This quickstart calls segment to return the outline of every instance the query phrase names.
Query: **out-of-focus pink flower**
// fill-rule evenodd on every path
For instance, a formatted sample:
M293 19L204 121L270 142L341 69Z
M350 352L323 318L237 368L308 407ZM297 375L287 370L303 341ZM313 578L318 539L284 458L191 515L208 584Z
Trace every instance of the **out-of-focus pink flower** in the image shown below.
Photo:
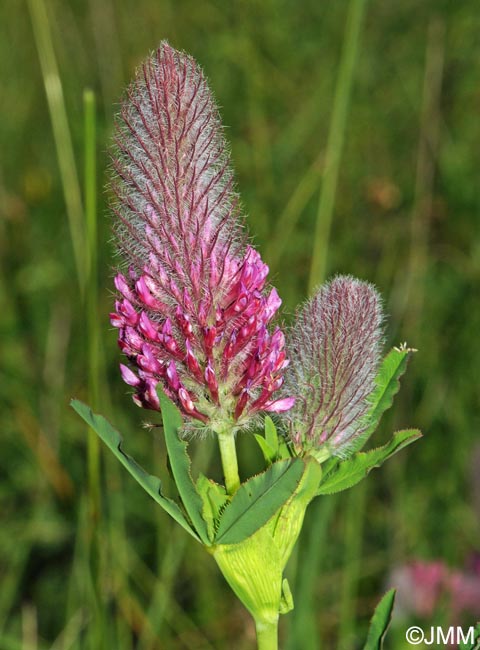
M288 337L287 350L291 363L286 373L285 391L295 391L297 398L294 408L287 414L291 439L299 452L313 452L321 461L331 455L346 456L355 441L365 430L364 416L369 406L369 398L374 388L374 381L379 362L382 338L381 326L383 317L379 295L372 285L349 276L339 276L320 288L311 300L307 302L299 312Z
M145 408L159 409L156 387L159 381L184 414L214 429L226 425L245 426L257 411L287 411L295 401L288 395L276 399L275 393L283 384L283 371L288 364L284 349L284 335L278 327L271 333L267 327L282 303L276 290L266 288L268 269L254 249L247 245L233 184L233 173L216 106L204 76L194 60L163 42L158 50L141 68L124 101L117 127L117 149L113 157L116 225L115 232L120 254L127 263L128 271L118 273L114 282L119 295L110 321L119 331L119 345L131 364L120 366L124 381L135 388L134 401Z
M452 619L454 623L460 622L462 615L466 613L479 617L480 615L480 573L468 573L465 571L453 570L449 576L447 586L449 597L449 601Z
M404 617L410 615L427 621L441 611L445 614L447 623L451 625L460 624L463 616L467 614L476 617L480 616L480 572L473 567L470 571L450 568L440 561L425 562L419 561L414 561L396 568L392 573L388 583L397 589L396 608L396 614Z
M428 619L432 616L438 606L441 599L445 594L445 589L448 572L447 568L441 561L429 562L414 561L409 564L396 568L392 573L388 582L397 589L396 602L396 611L403 615L412 614L423 619Z

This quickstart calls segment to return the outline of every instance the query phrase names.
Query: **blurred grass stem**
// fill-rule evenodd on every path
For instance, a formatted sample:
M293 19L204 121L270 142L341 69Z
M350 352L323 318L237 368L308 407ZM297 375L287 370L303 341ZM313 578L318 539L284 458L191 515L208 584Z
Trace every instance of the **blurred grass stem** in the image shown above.
M28 0L28 3L33 29L49 109L67 213L79 285L82 295L85 289L85 271L83 265L84 236L82 200L75 159L62 85L54 49L47 8L43 0Z
M338 647L347 649L355 646L356 614L356 600L362 560L361 556L362 550L363 528L365 517L367 487L368 483L365 481L346 494L346 505L344 525L344 548L342 584L340 598L340 614Z
M94 93L90 89L85 89L83 95L84 121L84 189L85 211L85 251L82 265L85 270L85 298L84 303L86 327L86 342L88 401L93 408L97 408L99 401L100 338L98 312L98 295L97 214L96 203L97 199L96 176L96 105ZM88 548L91 572L91 590L93 605L96 611L95 622L95 635L100 648L107 642L104 627L104 613L101 592L101 578L105 562L102 552L103 530L100 524L101 502L100 440L93 429L88 429L87 449L88 485Z
M267 246L266 257L268 260L271 271L276 270L280 262L285 251L291 243L291 238L303 210L315 192L318 186L320 174L320 161L318 157L310 167L301 179L292 194L280 216L277 223L272 231Z
M423 308L426 276L429 260L429 241L434 198L434 189L436 166L440 139L441 111L440 107L445 53L445 23L438 15L431 19L428 28L426 48L418 149L415 185L415 195L410 224L410 256L403 303L405 312L408 303L408 311L409 329L419 325Z
M84 104L84 154L85 168L84 172L85 184L84 192L85 198L86 250L85 260L86 272L86 289L85 302L87 331L88 399L93 408L97 408L99 401L99 349L98 288L97 221L96 198L96 137L95 96L91 90L86 89L83 96ZM100 511L100 457L99 438L93 430L89 428L88 437L88 470L91 513L94 520L98 519Z
M341 59L339 67L325 158L325 165L315 228L313 249L308 288L310 295L316 286L322 283L325 277L327 260L327 252L340 165L343 148L355 66L358 56L361 28L365 11L366 0L350 0Z

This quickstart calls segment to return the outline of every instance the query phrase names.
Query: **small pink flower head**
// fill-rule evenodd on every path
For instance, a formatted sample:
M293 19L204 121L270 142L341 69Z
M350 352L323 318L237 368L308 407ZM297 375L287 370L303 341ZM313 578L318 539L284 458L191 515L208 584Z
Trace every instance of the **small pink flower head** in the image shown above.
M283 333L277 328L271 333L267 327L281 304L277 291L266 287L268 268L254 249L244 244L245 237L233 184L233 174L217 108L204 76L194 60L164 43L143 66L128 91L117 127L117 149L114 156L114 187L117 199L114 208L117 221L115 230L119 251L129 270L117 274L114 282L119 295L110 321L119 331L119 344L129 361L129 366L120 366L124 381L135 388L134 400L142 407L159 409L156 387L159 382L187 417L215 429L226 423L243 428L258 411L284 411L292 406L292 398L275 399L274 394L283 384L283 370L287 365Z
M322 460L332 455L347 456L353 443L365 430L364 416L368 408L380 356L382 337L382 313L380 297L372 285L347 276L338 276L318 290L314 297L301 308L288 338L287 349L291 364L286 373L285 390L294 392L297 399L294 407L287 415L289 434L298 453L311 452Z

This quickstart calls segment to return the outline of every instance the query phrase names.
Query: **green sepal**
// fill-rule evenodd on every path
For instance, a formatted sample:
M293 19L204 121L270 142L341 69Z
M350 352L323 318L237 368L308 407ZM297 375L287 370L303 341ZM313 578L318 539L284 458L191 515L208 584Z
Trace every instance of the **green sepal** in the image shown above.
M273 464L264 472L244 482L236 492L222 514L215 539L215 544L238 544L258 531L292 495L295 491L304 471L305 465L301 459L292 459L279 461Z
M393 402L394 397L398 393L400 386L399 380L406 370L408 359L412 351L407 348L393 348L384 358L375 379L375 387L369 399L370 406L364 418L365 424L365 431L352 444L350 450L352 453L360 450L378 427L379 423L384 412L390 408Z
M349 488L356 484L366 477L372 469L380 466L387 459L422 436L421 431L414 429L396 432L388 443L380 447L364 452L358 452L348 459L339 463L329 472L324 475L324 478L320 484L317 495L327 495L336 493Z
M382 650L384 638L391 620L394 605L395 595L395 589L391 589L385 594L376 608L370 623L367 639L363 650Z
M204 501L197 491L193 482L190 471L191 462L187 451L188 443L180 438L179 431L183 425L181 414L171 400L164 394L162 390L158 388L157 393L159 397L167 451L171 470L178 492L184 507L192 523L202 542L206 545L210 545L210 540L206 522L203 516Z
M122 464L141 486L168 514L198 541L202 541L186 519L182 511L176 502L162 494L162 484L159 478L146 472L133 458L123 451L123 440L121 434L101 415L93 413L89 407L80 401L75 399L70 402L72 407L99 436Z
M196 483L196 488L203 501L203 506L202 513L207 525L207 530L209 539L212 543L214 540L220 516L228 501L229 497L224 486L219 484L200 473Z

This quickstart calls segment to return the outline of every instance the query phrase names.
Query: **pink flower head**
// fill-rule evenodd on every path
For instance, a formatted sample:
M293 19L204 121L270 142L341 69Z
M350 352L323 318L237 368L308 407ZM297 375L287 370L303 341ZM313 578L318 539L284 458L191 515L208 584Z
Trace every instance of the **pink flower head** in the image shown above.
M110 321L119 331L119 346L131 363L121 368L124 381L135 388L134 401L143 407L158 409L159 403L155 388L159 382L185 415L215 429L227 421L243 427L259 411L282 411L292 407L293 399L275 399L274 394L283 384L282 372L287 365L283 334L278 327L271 333L267 327L281 304L277 291L266 287L268 268L254 249L246 245L237 199L233 186L233 174L217 108L202 72L194 60L163 42L158 50L145 62L128 91L117 127L117 150L114 157L116 234L119 252L127 263L128 271L118 273L114 282L119 295Z
M318 290L314 296L298 313L287 343L287 351L292 362L287 371L285 385L286 391L295 391L297 398L294 408L287 415L290 437L300 453L312 451L321 460L333 455L346 456L352 444L365 430L364 416L368 408L379 360L382 337L381 327L382 313L379 295L372 285L347 276L338 276Z

